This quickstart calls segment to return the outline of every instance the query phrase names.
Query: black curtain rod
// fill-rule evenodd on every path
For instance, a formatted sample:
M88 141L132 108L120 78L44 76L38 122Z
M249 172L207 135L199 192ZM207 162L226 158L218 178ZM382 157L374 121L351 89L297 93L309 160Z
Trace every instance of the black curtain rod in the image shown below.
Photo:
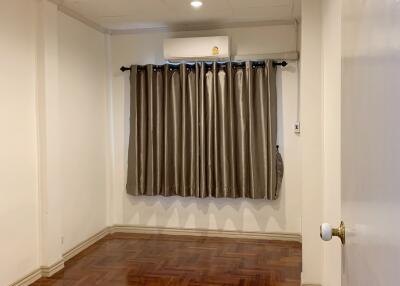
M283 62L273 62L273 66L279 66L286 67L288 63L285 61L281 61ZM128 67L123 66L119 69L123 72L130 70L129 71L132 69L129 67Z

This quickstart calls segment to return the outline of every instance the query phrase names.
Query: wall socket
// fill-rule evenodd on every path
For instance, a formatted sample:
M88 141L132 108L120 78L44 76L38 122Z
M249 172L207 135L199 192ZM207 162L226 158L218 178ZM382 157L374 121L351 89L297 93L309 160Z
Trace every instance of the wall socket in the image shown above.
M300 122L295 122L294 127L294 133L296 134L300 134Z

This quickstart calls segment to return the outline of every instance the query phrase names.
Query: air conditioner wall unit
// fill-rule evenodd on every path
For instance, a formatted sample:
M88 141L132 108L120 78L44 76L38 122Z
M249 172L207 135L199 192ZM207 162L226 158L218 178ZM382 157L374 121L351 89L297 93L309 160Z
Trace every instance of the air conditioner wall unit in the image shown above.
M187 61L196 61L203 60L201 61L212 60L229 60L230 56L229 36L216 36L214 37L206 37L184 38L173 38L164 40L164 59L172 62Z

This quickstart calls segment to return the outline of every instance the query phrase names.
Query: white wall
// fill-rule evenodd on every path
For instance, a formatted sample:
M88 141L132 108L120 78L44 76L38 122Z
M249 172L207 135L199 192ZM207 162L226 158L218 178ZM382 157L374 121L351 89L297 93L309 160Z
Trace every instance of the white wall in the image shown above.
M0 227L1 231L0 240L0 285L7 285L37 268L39 264L39 251L38 238L39 234L38 217L37 147L36 120L36 17L37 5L36 1L13 0L13 1L0 1L0 34L1 40L0 51L0 128L2 136L0 142Z
M159 197L134 197L126 194L125 187L127 154L129 127L129 86L128 73L121 73L119 69L121 65L156 63L163 63L162 43L164 38L169 37L230 35L234 55L263 54L290 51L295 51L297 42L295 26L265 26L189 32L177 32L173 33L157 32L121 35L111 35L112 49L113 95L113 116L115 167L113 204L114 213L113 222L119 224L126 224L167 227L234 230L273 232L287 232L300 233L301 199L301 151L299 143L300 138L293 133L293 125L297 118L298 97L297 68L296 62L292 62L284 69L278 69L279 111L279 145L285 161L285 174L282 187L281 198L277 201L230 199L201 199L173 197L169 198Z
M301 110L303 162L303 204L302 208L303 258L303 283L318 284L326 286L341 285L341 245L340 240L335 239L327 243L322 243L319 234L319 225L323 222L328 222L335 227L339 225L341 216L340 205L341 164L340 160L341 154L340 124L341 108L340 90L341 86L341 25L340 21L341 1L333 0L320 1L316 0L303 0L302 10L301 59Z
M0 285L9 285L42 266L49 266L60 261L63 253L106 227L106 197L108 190L108 144L109 140L107 102L107 53L106 36L59 12L56 5L46 0L30 1L12 0L0 2L0 35L3 40L0 46L0 129L3 135L0 141L0 187L2 198L0 202L0 228L4 235L0 235Z
M40 0L40 16L38 37L40 45L38 63L38 110L39 124L38 128L40 148L40 166L39 179L40 183L41 223L41 264L47 266L62 262L62 257L65 252L106 227L107 163L106 159L108 135L107 130L106 83L107 79L106 50L106 36L59 12L56 5L46 0Z
M37 71L38 99L37 103L38 123L37 129L38 135L39 177L40 229L40 250L41 257L40 261L41 265L52 265L61 261L62 257L62 215L60 211L62 207L61 177L60 168L59 113L58 56L58 14L56 5L46 0L38 0L39 5L38 14L38 50Z
M289 52L297 51L297 34L295 25L272 25L270 26L263 26L249 27L194 31L190 32L186 31L182 32L154 32L131 34L118 34L112 35L112 63L113 71L117 72L121 65L137 64L160 63L164 63L163 52L163 38L214 36L230 36L231 54L237 56Z
M62 174L60 185L62 189L63 197L62 207L63 222L64 252L106 227L107 166L106 151L107 145L107 93L106 36L82 23L60 12L58 16L59 50L59 114L60 170Z

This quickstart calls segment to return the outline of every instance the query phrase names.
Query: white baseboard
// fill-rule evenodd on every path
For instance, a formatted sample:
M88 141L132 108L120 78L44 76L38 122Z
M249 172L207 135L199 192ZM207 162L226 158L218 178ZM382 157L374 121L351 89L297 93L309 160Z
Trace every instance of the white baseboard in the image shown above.
M9 286L27 286L33 283L43 277L50 277L56 273L64 268L64 263L75 256L104 237L110 233L110 229L111 228L107 227L76 246L63 254L63 259L57 262L50 266L43 266L27 275Z
M92 236L86 240L80 243L74 247L63 254L63 258L65 262L69 260L84 250L100 240L110 233L111 228L113 227L106 227L106 228Z
M30 285L36 281L43 277L49 277L53 275L64 268L64 259L61 259L61 260L57 262L50 266L43 266L38 269L37 269L24 277L10 285L11 286L26 286Z
M63 259L61 259L61 260L57 262L50 266L43 266L39 269L41 269L41 273L42 277L49 277L53 275L64 268L64 264L65 260Z
M27 286L33 283L42 277L42 273L41 269L38 269L30 273L24 277L10 285L11 286Z
M296 233L276 232L272 232L268 233L264 232L251 232L235 231L219 230L197 229L175 228L142 226L132 225L116 225L106 228L87 239L63 254L63 259L50 266L43 266L27 275L9 286L27 286L33 283L43 277L49 277L53 275L64 268L64 263L103 238L110 233L132 233L155 234L177 235L198 236L237 238L257 239L270 240L276 240L301 242L301 235ZM303 284L303 286L319 286L315 285Z
M121 232L124 233L135 233L156 234L177 235L200 236L216 237L237 238L257 239L270 240L275 240L292 241L301 242L301 235L296 233L278 232L254 232L234 231L220 230L198 229L175 228L159 227L140 226L132 225L114 225L111 230L111 233Z
M43 277L49 277L53 275L64 268L64 259L61 259L61 260L50 266L43 266L30 273L19 280L10 285L11 286L26 286L30 285L36 281Z

